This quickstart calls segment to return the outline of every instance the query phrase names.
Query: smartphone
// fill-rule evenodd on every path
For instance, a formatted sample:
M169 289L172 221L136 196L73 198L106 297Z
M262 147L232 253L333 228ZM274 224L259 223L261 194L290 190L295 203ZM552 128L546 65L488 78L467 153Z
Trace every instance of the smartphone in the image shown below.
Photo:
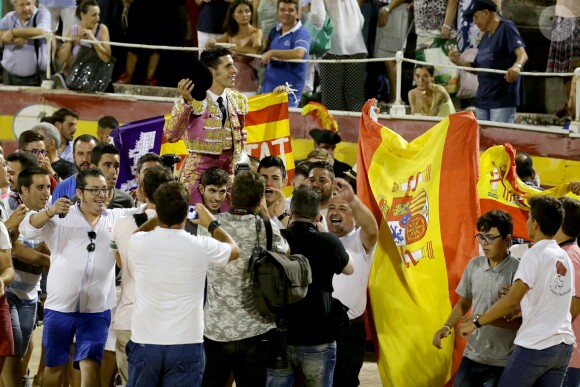
M197 219L198 217L197 210L196 212L195 207L194 205L190 205L188 210L188 214L187 219Z
M65 218L66 216L66 214L61 213L57 216L59 216L59 218ZM61 196L66 199L68 199L70 198L66 195Z

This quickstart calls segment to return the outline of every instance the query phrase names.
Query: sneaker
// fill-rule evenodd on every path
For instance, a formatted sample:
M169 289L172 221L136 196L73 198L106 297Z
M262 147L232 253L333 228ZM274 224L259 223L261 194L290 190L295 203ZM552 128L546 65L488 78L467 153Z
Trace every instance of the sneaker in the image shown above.
M62 73L56 73L53 77L54 84L56 89L67 90L68 88L66 84L66 82Z

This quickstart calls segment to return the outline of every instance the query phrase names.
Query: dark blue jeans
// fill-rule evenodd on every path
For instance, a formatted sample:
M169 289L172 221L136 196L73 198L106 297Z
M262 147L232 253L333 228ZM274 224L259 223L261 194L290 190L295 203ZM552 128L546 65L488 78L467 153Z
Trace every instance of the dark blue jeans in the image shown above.
M289 387L293 386L294 378L294 374L302 372L304 375L304 386L309 387L327 387L333 385L333 374L336 361L336 342L312 346L288 346L288 355L289 367L285 369L268 369L267 383L268 387Z
M359 386L360 382L358 377L364 362L366 338L365 319L351 324L345 332L338 337L336 341L337 345L336 365L334 370L333 387L348 387Z
M204 338L204 344L206 359L206 365L203 377L203 387L222 387L226 385L230 377L232 370L237 387L258 387L265 386L266 382L267 359L268 353L268 343L267 334L265 334L245 339L227 342L219 342Z
M36 322L36 312L38 300L22 300L11 292L6 292L6 296L10 309L14 341L14 356L22 358L27 351L29 342Z
M573 368L569 367L567 370L562 387L576 387L580 386L580 368Z
M548 387L557 386L561 386L573 352L573 346L563 343L541 350L535 350L522 347L516 345L514 351L507 364L499 384L500 387L509 387L516 386L520 387L533 386L544 386Z
M192 387L201 386L205 363L203 344L163 345L140 344L129 341L126 346L127 356L128 354L129 376L128 387L155 387L159 386Z
M503 367L487 365L476 362L464 357L463 357L456 375L455 376L453 386L456 387L496 387L504 369Z

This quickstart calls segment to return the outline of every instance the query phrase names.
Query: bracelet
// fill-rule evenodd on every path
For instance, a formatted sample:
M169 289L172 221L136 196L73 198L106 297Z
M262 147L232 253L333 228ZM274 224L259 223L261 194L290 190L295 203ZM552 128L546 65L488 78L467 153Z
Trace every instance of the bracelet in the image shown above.
M445 324L442 326L448 328L449 331L452 331L452 327L450 325L446 324Z
M278 216L277 217L278 220L281 221L288 216L290 215L288 213L285 209L284 212Z
M443 26L444 27L448 29L449 30L453 29L452 28L452 27L444 23Z
M383 6L382 8L381 6L380 12L384 11L383 10L389 13L391 12L391 10L389 6Z

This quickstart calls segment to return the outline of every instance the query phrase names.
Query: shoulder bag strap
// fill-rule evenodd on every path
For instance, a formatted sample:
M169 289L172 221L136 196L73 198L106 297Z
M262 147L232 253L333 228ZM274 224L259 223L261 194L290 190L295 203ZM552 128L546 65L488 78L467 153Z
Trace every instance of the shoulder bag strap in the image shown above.
M270 219L263 219L263 220L265 227L267 239L267 249L268 251L272 251L273 237L272 227L271 224Z
M38 75L42 78L41 71L39 64L39 50L40 48L39 39L34 39L33 43L34 43L36 58L36 66ZM37 24L36 22L37 16L39 12L38 8L37 11L33 17L33 28L36 28Z

